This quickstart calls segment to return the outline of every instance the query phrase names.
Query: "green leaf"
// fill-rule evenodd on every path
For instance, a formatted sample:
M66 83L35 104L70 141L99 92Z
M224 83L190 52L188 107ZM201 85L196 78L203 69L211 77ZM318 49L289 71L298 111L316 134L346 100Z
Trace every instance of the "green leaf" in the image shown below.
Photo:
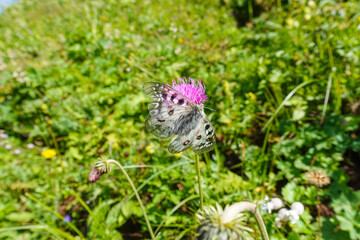
M34 217L33 213L29 212L13 212L6 216L6 220L7 219L10 221L17 222L21 223L28 222L34 218Z

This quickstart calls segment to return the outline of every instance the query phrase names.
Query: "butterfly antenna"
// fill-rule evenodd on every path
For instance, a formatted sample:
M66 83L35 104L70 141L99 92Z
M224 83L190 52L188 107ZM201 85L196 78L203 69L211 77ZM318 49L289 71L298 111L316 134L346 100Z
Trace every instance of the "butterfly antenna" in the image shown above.
M203 107L214 112L217 112L215 110L207 107Z

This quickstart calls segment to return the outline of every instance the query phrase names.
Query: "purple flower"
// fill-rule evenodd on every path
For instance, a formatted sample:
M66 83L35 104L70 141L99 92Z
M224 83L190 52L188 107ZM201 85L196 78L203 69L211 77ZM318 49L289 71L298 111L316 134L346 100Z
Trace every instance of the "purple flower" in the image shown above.
M64 218L63 222L66 223L70 223L71 221L71 216L69 215L65 215Z
M98 180L99 180L102 175L106 172L106 168L102 168L100 171L97 167L94 167L90 173L88 178L89 180L89 182L94 183Z
M179 92L197 104L203 104L207 98L207 96L205 93L205 85L201 84L201 80L197 80L197 82L195 82L195 80L191 78L190 77L188 81L185 77L182 79L178 79L178 81L173 80L172 82L172 86L171 87Z

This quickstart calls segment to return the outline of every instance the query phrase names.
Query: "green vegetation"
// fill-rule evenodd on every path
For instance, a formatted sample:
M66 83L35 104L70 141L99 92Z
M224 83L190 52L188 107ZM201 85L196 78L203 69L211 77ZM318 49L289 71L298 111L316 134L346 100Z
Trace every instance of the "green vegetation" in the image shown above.
M149 81L167 83L179 77L201 78L211 99L205 105L217 111L207 113L216 130L217 141L216 150L200 157L204 205L226 205L241 201L260 202L266 195L279 197L289 204L297 200L306 205L298 223L275 227L275 214L262 214L271 239L327 239L360 239L360 166L358 161L360 154L360 4L355 0L338 3L334 0L249 1L167 1L99 0L87 1L53 0L46 1L24 0L5 9L0 16L0 128L2 135L0 141L0 239L145 239L150 237L143 214L130 185L121 171L115 168L95 183L89 183L88 176L96 160L102 156L120 161L137 188L157 239L194 239L199 225L195 215L199 208L195 155L189 151L175 156L166 151L167 142L158 140L146 131L144 124L150 99L142 92L142 85ZM330 185L321 188L311 185L305 176L307 171L321 169L332 179ZM254 229L253 238L261 239L255 219L249 215L246 226ZM66 215L71 215L71 222L63 221ZM27 146L30 142L36 145L31 150Z

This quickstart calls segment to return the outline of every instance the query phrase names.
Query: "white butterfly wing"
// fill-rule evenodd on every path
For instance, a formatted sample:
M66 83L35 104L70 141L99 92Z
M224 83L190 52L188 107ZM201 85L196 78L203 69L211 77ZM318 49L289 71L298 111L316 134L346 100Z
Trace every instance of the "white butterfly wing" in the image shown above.
M146 121L146 126L149 131L157 137L161 139L168 138L173 135L181 135L189 133L192 129L196 127L197 122L201 118L201 114L198 110L193 102L177 91L167 85L155 82L147 82L143 88L145 93L152 98L152 102L149 105L149 114Z
M149 105L149 114L146 121L146 126L149 131L157 137L161 139L165 139L170 137L176 135L171 141L168 148L170 153L178 153L192 147L195 153L200 154L212 150L215 145L215 132L213 127L202 110L192 101L174 89L167 85L155 82L149 82L144 85L143 89L145 93L152 98L152 102Z
M205 117L202 122L196 129L193 142L192 143L192 147L193 151L197 154L201 154L210 151L214 149L216 143L216 139L214 127L211 124L209 120Z
M169 152L175 154L183 151L189 148L192 144L194 140L195 133L197 128L195 128L187 134L182 135L178 135L173 138L169 144L168 148Z

